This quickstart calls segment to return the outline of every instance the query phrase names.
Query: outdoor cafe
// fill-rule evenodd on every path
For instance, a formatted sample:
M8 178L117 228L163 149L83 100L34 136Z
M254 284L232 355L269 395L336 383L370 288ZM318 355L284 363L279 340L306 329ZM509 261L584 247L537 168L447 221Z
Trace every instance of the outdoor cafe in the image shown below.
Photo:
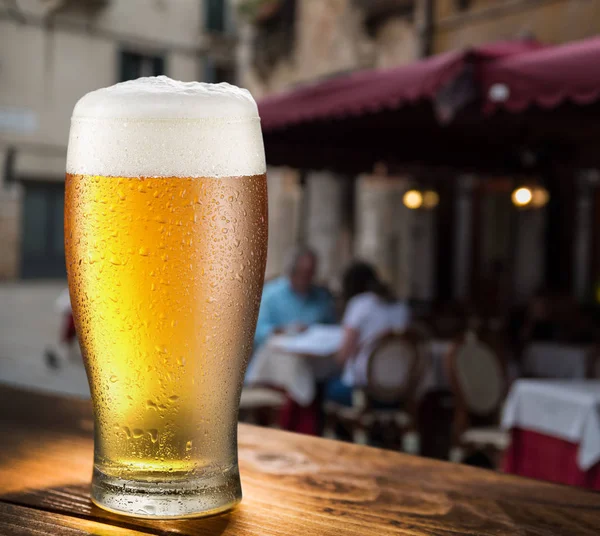
M573 290L593 291L600 244L591 209L580 226L576 180L581 170L600 168L596 144L600 133L600 38L553 47L530 41L505 42L443 54L394 69L361 72L306 86L257 102L240 88L214 89L161 77L130 82L86 94L73 110L67 167L65 230L70 299L62 311L71 328L54 350L52 365L57 370L71 360L85 365L93 401L0 386L0 534L283 534L596 535L600 530L600 357L595 308L586 308ZM439 299L427 305L399 299L370 265L356 262L332 291L316 284L316 253L302 243L283 275L263 284L267 246L267 166L334 170L349 175L377 172L387 180L402 172L414 174L414 194L404 199L406 208L446 207L460 173L479 174L480 193L492 189L485 177L519 177L502 185L513 210L549 210L549 247L541 253L547 287L509 304L515 278L500 269L484 283L468 276L462 301L452 300L456 291L443 252L464 255L462 267L474 267L482 254L476 196L471 198L469 244L453 242L454 228L440 220L437 246ZM584 200L592 205L600 200L588 183Z

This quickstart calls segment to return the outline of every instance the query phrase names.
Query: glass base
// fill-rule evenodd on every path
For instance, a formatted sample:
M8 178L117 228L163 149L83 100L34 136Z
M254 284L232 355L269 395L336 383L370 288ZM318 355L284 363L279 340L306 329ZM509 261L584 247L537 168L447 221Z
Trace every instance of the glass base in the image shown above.
M242 495L238 469L237 466L225 472L182 480L154 481L129 480L107 475L95 467L93 472L91 498L96 505L113 513L155 519L166 519L209 516L221 513L233 508L241 501Z

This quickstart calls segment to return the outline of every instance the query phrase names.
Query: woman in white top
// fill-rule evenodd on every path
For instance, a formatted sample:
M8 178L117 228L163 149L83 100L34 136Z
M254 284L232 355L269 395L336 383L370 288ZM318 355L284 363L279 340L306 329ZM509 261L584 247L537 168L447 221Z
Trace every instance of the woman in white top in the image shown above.
M348 406L352 405L352 388L367 385L367 366L370 353L379 337L390 331L401 331L407 328L410 315L408 306L404 303L396 301L387 287L380 281L374 268L367 263L357 262L350 266L345 272L342 283L344 296L347 304L342 323L344 330L343 345L335 358L343 365L343 372L341 377L329 381L326 387L325 398Z

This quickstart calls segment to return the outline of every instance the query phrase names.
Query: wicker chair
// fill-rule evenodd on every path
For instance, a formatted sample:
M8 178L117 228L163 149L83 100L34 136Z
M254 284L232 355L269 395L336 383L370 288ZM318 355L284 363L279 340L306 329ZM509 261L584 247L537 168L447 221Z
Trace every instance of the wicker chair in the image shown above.
M509 444L509 434L498 426L501 408L506 392L506 374L504 365L494 347L481 339L473 332L469 331L458 341L448 357L449 378L455 399L455 411L453 431L453 447L450 458L454 461L460 461L474 452L483 452L497 466L501 454Z
M369 357L367 372L367 387L353 389L352 406L348 407L328 400L324 405L325 421L324 436L332 438L336 437L336 431L340 425L348 430L355 443L368 444L372 442L372 432L379 430L383 446L391 448L401 447L408 437L414 439L416 427L416 415L415 392L424 370L425 351L418 336L411 333L398 334L390 332L379 339Z
M279 413L286 401L285 395L277 390L266 387L245 387L242 391L239 409L239 421L266 426L277 427Z

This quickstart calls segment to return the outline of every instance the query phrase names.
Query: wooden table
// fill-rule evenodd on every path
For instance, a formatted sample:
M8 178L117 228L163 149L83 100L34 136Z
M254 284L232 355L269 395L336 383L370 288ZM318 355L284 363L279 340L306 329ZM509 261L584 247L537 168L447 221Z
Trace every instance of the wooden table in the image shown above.
M241 505L231 513L206 519L175 521L153 521L113 515L94 506L89 500L88 491L92 466L92 424L90 402L31 393L0 386L0 536L14 536L36 534L154 535L163 534L207 535L335 535L378 536L390 534L407 535L473 535L590 536L600 534L600 494L359 446L244 425L240 425L240 463L245 498Z

